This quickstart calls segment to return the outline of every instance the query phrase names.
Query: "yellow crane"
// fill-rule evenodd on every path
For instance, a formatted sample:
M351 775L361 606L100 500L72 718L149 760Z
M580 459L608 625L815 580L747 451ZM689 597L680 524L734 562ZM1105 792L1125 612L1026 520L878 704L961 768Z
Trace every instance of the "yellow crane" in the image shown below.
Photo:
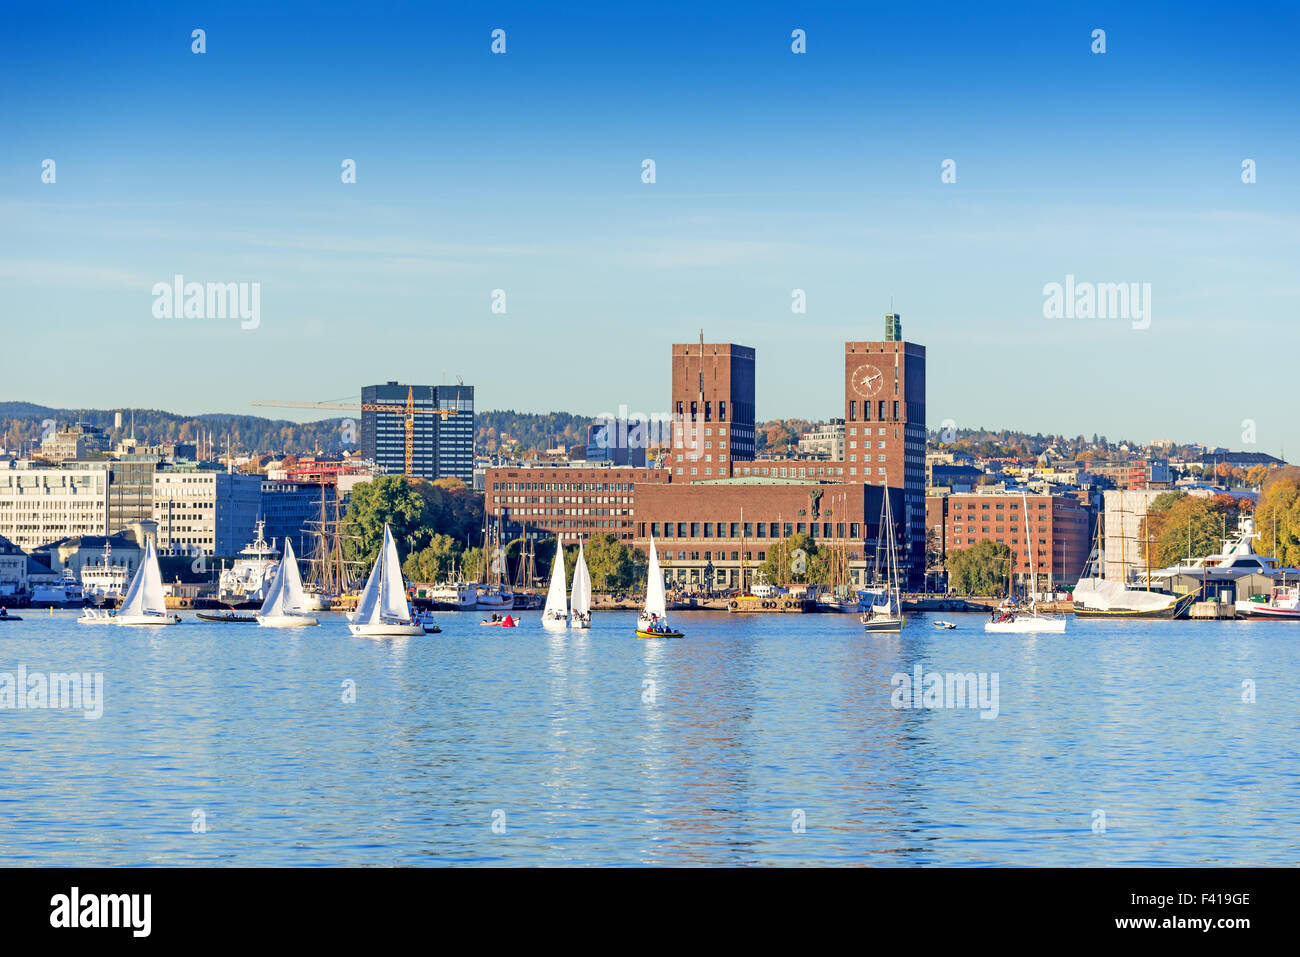
M398 414L404 416L405 434L405 475L413 476L413 433L416 414L437 415L445 417L457 414L455 409L418 409L414 407L413 389L408 386L408 395L405 405L382 403L353 403L290 401L254 401L251 405L264 407L328 409Z

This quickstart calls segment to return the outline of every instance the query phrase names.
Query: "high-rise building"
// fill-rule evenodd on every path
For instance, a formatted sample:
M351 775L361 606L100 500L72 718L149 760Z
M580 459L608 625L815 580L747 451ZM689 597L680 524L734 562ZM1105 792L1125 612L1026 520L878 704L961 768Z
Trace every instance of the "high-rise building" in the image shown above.
M410 394L415 410L448 409L456 414L449 415L418 414L414 416L412 474L430 480L448 477L459 478L469 484L473 482L474 402L474 387L462 385L408 385L390 381L385 384L362 387L362 404L377 403L404 407ZM360 445L363 457L374 461L382 471L391 474L405 473L406 425L401 412L362 411Z
M671 410L674 437L673 474L684 478L728 475L732 461L752 461L755 451L755 352L754 348L733 344L701 343L672 344L672 383Z
M894 517L900 525L901 559L908 568L908 588L921 588L924 578L925 549L926 347L901 340L901 318L895 313L886 317L886 340L845 342L845 432L847 480L903 489L904 514Z

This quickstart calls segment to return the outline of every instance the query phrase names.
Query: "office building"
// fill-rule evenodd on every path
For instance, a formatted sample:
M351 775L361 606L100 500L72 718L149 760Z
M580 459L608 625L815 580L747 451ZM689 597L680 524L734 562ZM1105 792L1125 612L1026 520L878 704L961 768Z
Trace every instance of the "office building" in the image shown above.
M362 387L362 405L382 404L393 407L393 411L363 410L361 414L360 447L363 458L371 460L386 474L405 473L406 428L404 411L409 396L417 413L413 416L412 475L431 480L450 477L459 478L468 485L473 482L474 436L474 387L462 385L409 385L390 380L387 384ZM446 415L428 414L433 410L446 410Z

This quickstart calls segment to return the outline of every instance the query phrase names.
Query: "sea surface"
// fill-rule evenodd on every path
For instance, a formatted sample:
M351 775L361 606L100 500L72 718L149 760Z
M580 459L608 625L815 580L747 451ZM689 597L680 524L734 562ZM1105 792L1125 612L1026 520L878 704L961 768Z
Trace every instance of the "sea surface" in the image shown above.
M959 627L938 631L931 616L913 616L901 636L866 635L851 615L735 616L703 612L674 614L684 640L636 640L631 613L597 612L590 632L546 633L532 611L515 630L480 627L481 614L443 614L440 635L395 640L353 639L338 616L323 616L322 626L292 631L196 622L161 629L78 626L75 612L25 611L23 622L0 623L0 671L101 673L103 717L72 709L0 709L0 855L8 865L872 865L1294 865L1300 857L1299 623L1274 622L1070 622L1066 636L985 636L979 615L944 615ZM899 680L921 673L982 675L986 696L972 708L952 697L900 700Z

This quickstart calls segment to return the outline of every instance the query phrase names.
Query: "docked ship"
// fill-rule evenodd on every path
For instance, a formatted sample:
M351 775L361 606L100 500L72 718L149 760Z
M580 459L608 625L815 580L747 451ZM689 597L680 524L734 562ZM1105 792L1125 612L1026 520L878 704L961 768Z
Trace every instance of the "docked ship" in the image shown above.
M500 612L511 611L514 607L514 596L506 582L505 569L505 554L501 542L501 531L499 518L495 528L489 525L485 516L483 560L486 566L486 584L476 585L476 608L481 611Z
M478 590L474 584L452 579L434 586L428 598L434 611L472 611L477 608Z
M279 565L280 552L264 539L264 520L259 520L256 525L255 539L240 552L231 567L222 571L219 579L218 600L229 607L237 609L260 609L266 597Z
M1173 619L1183 617L1201 594L1200 589L1180 594L1167 587L1152 587L1152 574L1147 572L1145 588L1134 587L1127 581L1128 575L1123 560L1123 511L1120 511L1120 528L1106 540L1114 539L1119 544L1121 559L1121 579L1111 580L1103 578L1102 523L1098 520L1096 542L1090 561L1091 575L1087 568L1072 590L1072 611L1077 618L1113 619Z
M334 498L334 520L327 519L327 506L325 492L322 485L320 518L306 523L311 529L312 541L306 579L303 584L302 605L307 611L326 611L354 606L356 589L363 565L359 562L347 560L345 556L345 540L358 537L344 534L337 493Z
M85 606L85 597L82 585L70 568L65 568L59 578L55 582L33 586L30 604L34 608L79 608Z
M83 566L81 572L81 583L85 599L96 606L115 606L125 593L130 577L125 563L114 564L111 555L111 543L106 541L103 557L100 562Z

